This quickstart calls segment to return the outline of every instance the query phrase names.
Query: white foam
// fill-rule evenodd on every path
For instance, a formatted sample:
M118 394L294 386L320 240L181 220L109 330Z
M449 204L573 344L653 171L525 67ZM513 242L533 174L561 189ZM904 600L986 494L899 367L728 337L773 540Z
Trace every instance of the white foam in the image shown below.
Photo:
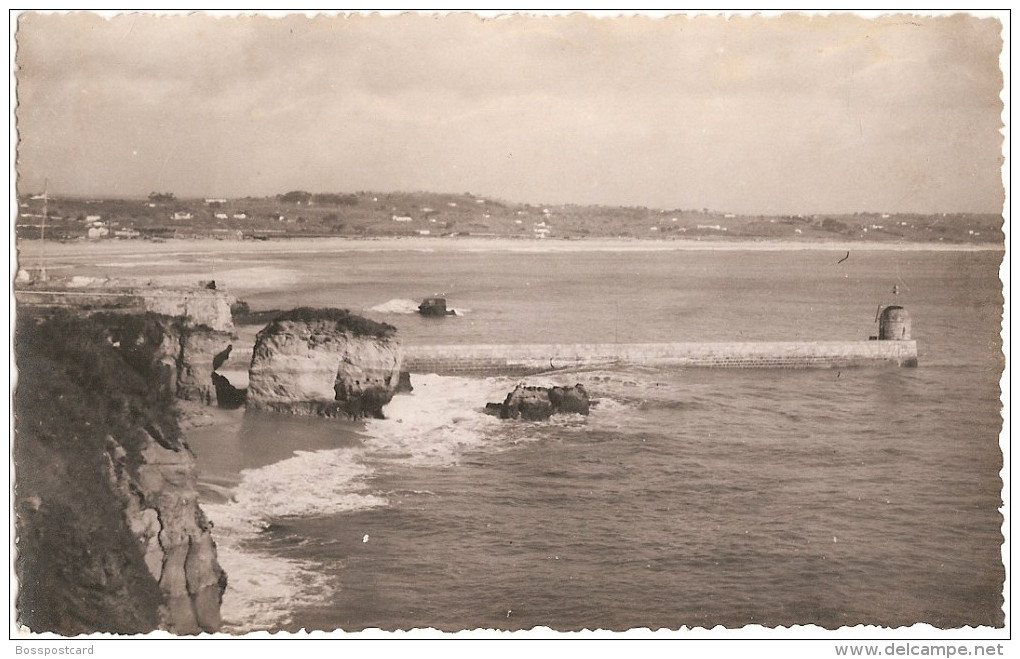
M413 300L407 299L392 299L388 301L369 308L368 311L379 313L404 314L414 314L419 312L419 303Z
M310 564L246 551L236 542L217 539L218 561L228 575L228 584L221 603L222 632L238 634L260 630L274 629L291 621L291 610L325 601L331 596L330 590Z
M366 426L365 448L377 457L407 460L415 463L446 464L456 463L465 451L477 448L492 439L492 430L500 425L499 420L482 413L486 402L503 400L507 390L507 382L497 379L475 379L430 375L414 375L412 382L414 392L395 396L385 409L386 419L367 421Z
M299 451L291 458L256 469L242 471L240 483L235 490L232 500L226 504L209 506L208 515L217 526L225 525L236 533L246 529L251 532L262 528L268 520L279 517L325 515L386 505L385 499L365 492L364 480L372 471L360 462L360 449L344 448L314 452Z
M219 560L228 575L228 584L221 609L224 620L224 630L235 633L274 628L290 621L289 612L303 606L329 600L333 593L314 564L267 555L252 548L252 543L274 518L325 515L386 505L387 499L366 492L366 478L372 471L360 462L361 449L345 448L314 452L296 452L293 457L261 468L244 470L231 499L224 503L202 505L207 517L213 522Z

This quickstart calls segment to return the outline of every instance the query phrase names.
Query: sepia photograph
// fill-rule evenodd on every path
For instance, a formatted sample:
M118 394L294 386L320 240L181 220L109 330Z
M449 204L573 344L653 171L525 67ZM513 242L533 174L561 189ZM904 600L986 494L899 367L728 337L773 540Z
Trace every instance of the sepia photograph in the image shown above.
M1008 237L1008 11L768 12L420 11L373 12L11 11L11 637L20 655L61 639L208 640L343 638L699 640L706 657L738 639L815 643L810 655L1001 655L1009 638Z

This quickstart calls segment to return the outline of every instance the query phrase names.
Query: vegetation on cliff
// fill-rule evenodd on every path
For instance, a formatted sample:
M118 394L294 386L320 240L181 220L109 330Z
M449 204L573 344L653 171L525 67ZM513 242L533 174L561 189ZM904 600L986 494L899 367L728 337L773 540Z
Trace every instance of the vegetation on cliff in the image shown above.
M15 497L19 623L37 632L48 631L69 635L92 632L139 633L162 627L177 629L168 618L167 599L140 542L129 510L150 511L165 532L174 521L159 508L158 495L138 486L129 474L143 466L154 445L181 457L179 465L193 460L179 435L172 370L160 359L167 319L156 315L97 314L85 317L61 310L52 314L22 309L17 320L15 344L18 380L14 398L15 432L13 455L16 472ZM213 579L223 579L213 559Z
M393 336L396 331L395 327L386 323L381 323L353 314L347 309L299 307L277 314L263 331L269 334L275 334L283 327L283 323L291 322L306 323L326 322L334 324L336 330L342 332L350 332L353 336L362 337L388 338Z

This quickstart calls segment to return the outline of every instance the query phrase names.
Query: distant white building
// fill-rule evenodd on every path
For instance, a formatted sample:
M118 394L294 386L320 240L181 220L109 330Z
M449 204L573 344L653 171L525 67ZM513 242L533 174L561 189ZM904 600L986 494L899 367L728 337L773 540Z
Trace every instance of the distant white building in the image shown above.
M213 218L223 220L228 219L228 214L224 213L215 213Z
M102 219L100 215L87 215L86 217L86 221L87 223L91 223L101 221L101 218Z
M104 226L93 226L88 229L87 234L89 239L100 239L105 237L109 235L109 229Z
M193 214L189 212L185 211L177 211L172 214L171 219L176 220L188 220L193 219Z
M235 213L231 216L235 219L239 219L241 220L248 219L248 216L246 212L237 212L239 213Z
M205 199L205 203L209 205L218 204L225 204L228 200L224 198L211 198L209 199Z
M424 236L430 235L430 230L426 229L422 229L417 231L418 234Z
M392 220L396 222L400 222L404 223L411 222L414 220L409 216L403 216L393 215Z

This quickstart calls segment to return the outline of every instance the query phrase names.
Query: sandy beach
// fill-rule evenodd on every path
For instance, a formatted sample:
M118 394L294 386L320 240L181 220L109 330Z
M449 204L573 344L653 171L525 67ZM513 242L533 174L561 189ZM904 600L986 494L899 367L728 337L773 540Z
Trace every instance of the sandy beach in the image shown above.
M675 251L790 251L813 250L856 251L1003 251L1005 246L996 244L897 243L758 241L645 240L605 239L577 240L525 240L478 238L435 238L409 237L403 238L356 239L332 238L300 238L263 241L225 241L208 239L155 242L132 240L81 241L60 243L23 240L16 243L18 260L21 265L31 267L45 260L47 264L108 257L150 259L155 256L167 256L210 254L225 252L232 254L277 254L422 251L437 252L511 252L534 253L565 252L652 252Z

